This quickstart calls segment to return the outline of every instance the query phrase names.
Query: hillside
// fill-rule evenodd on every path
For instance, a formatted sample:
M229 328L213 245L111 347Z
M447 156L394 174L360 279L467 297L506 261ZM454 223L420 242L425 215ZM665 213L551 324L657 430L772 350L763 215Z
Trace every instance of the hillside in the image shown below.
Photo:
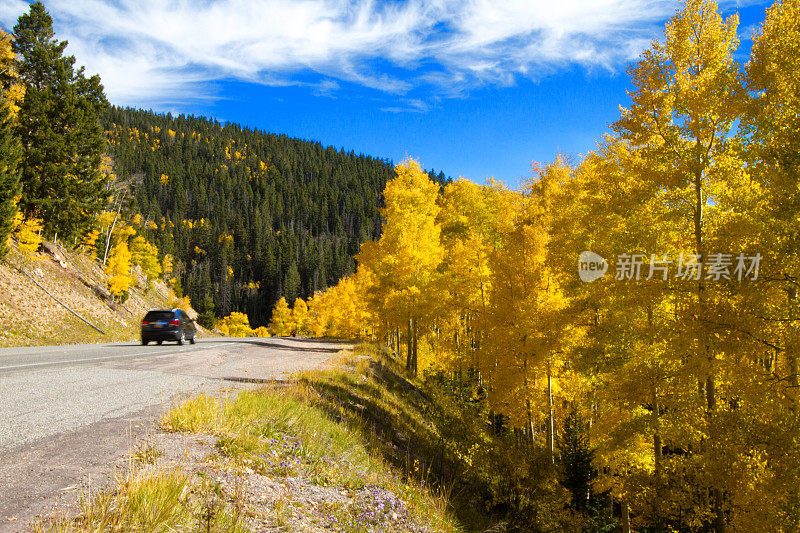
M151 289L146 291L138 287L130 289L128 300L121 304L114 301L107 289L107 278L99 263L51 243L44 243L43 251L27 259L13 243L10 252L0 264L0 347L122 341L136 341L139 337L139 321L148 309L158 307L175 307L178 303L173 293L160 281L155 281ZM46 293L48 292L104 332L100 333L76 317ZM136 281L143 285L143 279L134 271Z
M290 301L330 286L354 270L354 258L362 242L379 236L381 192L395 173L389 161L334 149L311 142L195 117L160 115L140 110L111 108L104 119L108 148L118 180L132 185L132 209L157 225L145 234L164 253L173 253L184 290L199 311L226 317L232 311L246 311L253 326L266 325L272 304L283 295Z

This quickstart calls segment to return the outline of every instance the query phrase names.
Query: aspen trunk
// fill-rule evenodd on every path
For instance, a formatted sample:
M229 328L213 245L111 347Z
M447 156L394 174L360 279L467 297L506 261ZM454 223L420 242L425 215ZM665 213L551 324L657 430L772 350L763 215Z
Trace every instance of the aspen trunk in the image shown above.
M412 319L413 328L412 326L413 334L413 340L412 363L412 371L415 376L417 375L418 365L418 328L417 321L416 317Z
M528 360L527 356L523 355L523 385L526 401L526 419L525 434L532 442L533 429L532 412L528 382Z
M792 401L792 410L796 416L798 413L798 392L800 392L800 364L798 356L798 349L796 339L795 327L790 323L787 327L789 328L786 334L785 347L787 363L789 374L789 384L792 390L789 395ZM788 315L790 319L793 315L793 311L796 305L798 294L797 286L791 286L787 289L788 307Z
M548 414L548 429L547 442L548 450L550 455L551 463L554 463L554 414L553 405L552 382L551 365L550 356L548 356L547 375Z
M413 319L409 318L408 323L407 346L407 352L406 369L410 372L412 368L413 354L413 331L412 320Z
M705 200L703 192L703 171L698 169L695 173L694 185L695 193L694 226L696 252L702 262L706 262L704 243L704 206ZM705 399L709 423L717 408L716 388L716 371L714 367L715 357L707 343L705 346L706 354L699 354L708 358L710 365L709 372L705 379ZM726 527L723 509L723 493L719 487L713 487L711 491L713 502L714 515L713 528L716 533L724 533ZM697 286L697 299L700 315L704 314L705 301L702 271ZM715 439L715 435L710 435L710 439ZM702 391L702 381L700 385Z
M653 403L653 424L654 428L653 441L653 447L655 471L657 477L660 477L662 469L662 450L663 446L660 431L659 411L660 407L658 396L658 391L657 387L653 387L652 401Z
M628 503L626 499L620 502L621 510L621 514L620 533L631 533L630 524L630 511Z

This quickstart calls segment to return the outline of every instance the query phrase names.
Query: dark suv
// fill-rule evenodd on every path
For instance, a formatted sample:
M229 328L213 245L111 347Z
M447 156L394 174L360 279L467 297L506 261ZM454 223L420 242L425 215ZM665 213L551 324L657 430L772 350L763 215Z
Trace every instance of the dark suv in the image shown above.
M150 341L155 341L160 345L164 341L176 341L179 345L183 345L186 340L195 343L196 328L192 319L182 309L173 309L171 310L150 310L143 319L141 323L141 341L142 345L147 345Z

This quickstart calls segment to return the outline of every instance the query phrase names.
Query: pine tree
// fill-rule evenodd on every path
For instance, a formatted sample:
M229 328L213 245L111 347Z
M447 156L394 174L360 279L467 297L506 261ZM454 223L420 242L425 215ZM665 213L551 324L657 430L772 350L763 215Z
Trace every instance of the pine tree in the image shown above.
M292 262L286 274L284 284L283 283L284 293L287 301L293 301L297 299L301 293L300 294L301 284L301 280L298 268L296 263Z
M592 484L597 475L596 470L593 465L593 458L594 454L590 447L585 422L575 407L573 407L564 421L564 429L558 444L558 451L562 474L561 484L570 491L572 498L572 505L574 509L582 511L588 508L592 494Z
M47 232L65 238L81 236L89 227L92 218L108 197L105 188L106 179L100 171L104 142L99 119L107 104L98 76L86 77L82 68L75 72L73 56L63 56L67 42L55 40L51 17L40 1L31 4L29 12L20 16L14 31L13 51L19 55L19 76L25 87L25 94L20 105L17 132L24 150L21 162L22 178L22 193L21 206L26 214L43 218Z

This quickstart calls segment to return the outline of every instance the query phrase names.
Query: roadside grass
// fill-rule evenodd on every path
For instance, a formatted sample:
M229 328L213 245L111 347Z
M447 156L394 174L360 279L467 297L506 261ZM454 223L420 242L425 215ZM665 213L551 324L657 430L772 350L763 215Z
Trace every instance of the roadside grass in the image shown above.
M359 434L373 454L381 457L405 478L441 496L436 499L466 530L483 531L500 526L509 530L548 531L574 530L568 513L563 512L570 498L552 475L553 467L546 450L517 439L511 432L495 433L488 426L489 413L477 387L461 389L458 384L449 384L435 374L418 377L409 376L400 361L387 349L376 344L365 343L355 347L351 355L331 368L300 373L296 376L300 384L315 393L313 404L335 420L341 420Z
M283 487L259 508L253 509L253 500L238 487L234 490L202 473L162 464L159 451L147 442L131 452L130 469L110 490L82 499L77 517L52 519L37 525L35 531L69 532L74 531L209 531L243 533L254 519L280 530L304 529L312 523L314 528L344 532L381 531L437 531L446 533L484 528L490 521L464 511L462 494L456 506L451 495L452 484L442 469L447 461L436 463L434 454L453 455L440 447L446 438L433 421L432 410L438 408L416 382L409 381L391 357L374 346L360 346L342 355L327 368L299 373L286 387L242 391L231 397L195 396L180 403L161 418L162 431L214 435L217 453L209 456L209 468L240 479L258 478ZM298 486L319 494L316 507L294 492Z
M208 531L234 533L244 533L248 530L238 524L238 516L231 514L222 502L224 497L215 486L204 479L193 481L180 471L159 469L154 471L133 471L120 479L116 489L83 499L79 504L80 514L75 518L60 518L34 525L34 531L58 533L77 532L135 532Z
M276 391L267 389L240 392L234 399L220 400L203 395L188 400L166 415L162 421L162 428L171 431L212 433L218 437L217 449L241 468L248 468L259 474L274 477L297 477L322 487L342 487L351 492L365 490L375 493L367 506L332 503L327 510L335 520L329 526L338 531L363 531L374 525L387 513L397 512L400 505L423 530L448 532L461 530L449 512L445 494L427 488L423 479L404 476L382 459L370 441L364 439L367 430L357 418L332 416L318 405L320 393L308 384L295 384ZM350 381L354 374L348 370L329 370L333 374ZM286 521L281 517L288 502L278 502L275 511L278 522ZM367 368L369 362L355 362L356 366Z

